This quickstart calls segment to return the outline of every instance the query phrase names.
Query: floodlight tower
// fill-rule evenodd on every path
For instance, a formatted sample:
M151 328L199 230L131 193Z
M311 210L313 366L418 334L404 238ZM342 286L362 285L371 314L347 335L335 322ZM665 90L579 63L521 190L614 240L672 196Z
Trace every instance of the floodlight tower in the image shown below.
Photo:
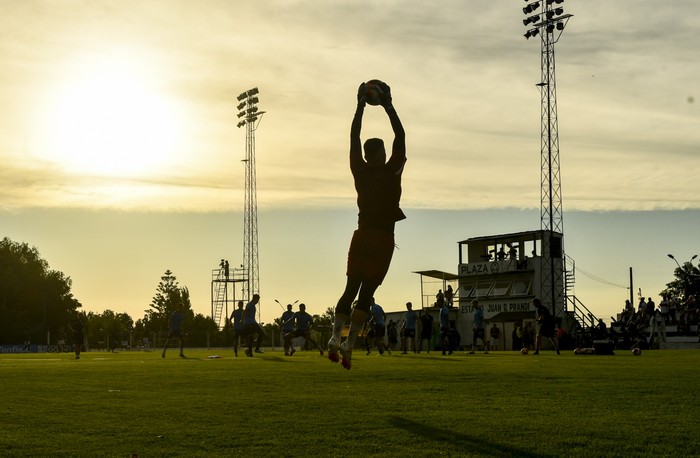
M240 94L237 98L240 103L237 107L239 120L237 127L246 127L246 143L245 170L244 226L244 257L243 268L245 279L243 283L243 299L248 301L252 299L252 295L260 292L259 277L258 238L257 209L256 182L255 147L255 131L264 112L259 110L257 106L259 100L257 96L259 89L255 87ZM258 320L260 316L260 307L258 307Z
M566 14L561 6L564 0L525 0L526 4L522 11L526 16L522 23L529 28L524 35L526 39L539 35L541 39L541 80L537 85L541 94L541 229L544 233L541 257L542 266L541 299L544 305L548 305L555 315L561 315L566 309L566 290L564 284L563 217L560 172L558 127L554 47L572 15Z

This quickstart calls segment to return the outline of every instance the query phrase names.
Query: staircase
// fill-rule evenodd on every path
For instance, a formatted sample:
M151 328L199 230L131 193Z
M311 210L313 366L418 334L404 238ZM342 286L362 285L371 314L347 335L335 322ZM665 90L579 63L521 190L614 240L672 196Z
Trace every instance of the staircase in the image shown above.
M575 281L575 261L567 255L565 255L565 266L564 279L565 283L564 287L566 296L566 313L575 321L579 328L585 332L590 332L591 329L596 326L598 320L583 303L576 296L574 291Z
M228 283L225 277L224 268L212 270L212 318L220 329L223 328L222 319L228 298L227 299L228 293Z

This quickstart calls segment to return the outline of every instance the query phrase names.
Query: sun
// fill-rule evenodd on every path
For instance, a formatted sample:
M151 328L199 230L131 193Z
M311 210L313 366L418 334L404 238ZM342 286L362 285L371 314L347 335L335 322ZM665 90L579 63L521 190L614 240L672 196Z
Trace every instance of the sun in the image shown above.
M56 90L48 120L45 158L70 172L114 176L141 176L158 172L170 163L176 160L182 124L178 108L171 98L167 97L152 80L152 73L146 64L129 59L112 57L82 58L80 66L73 66L70 78L65 78Z

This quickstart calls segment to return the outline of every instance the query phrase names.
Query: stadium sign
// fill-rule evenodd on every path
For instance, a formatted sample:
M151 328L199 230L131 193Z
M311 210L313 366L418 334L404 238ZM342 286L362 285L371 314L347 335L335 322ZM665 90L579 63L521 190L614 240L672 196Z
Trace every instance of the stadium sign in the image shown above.
M37 345L0 345L0 353L6 354L9 353L33 353L37 352Z
M479 301L484 308L484 318L488 320L492 319L498 315L506 313L511 314L532 314L534 318L535 308L530 299L522 299L518 300L509 300ZM464 314L472 314L474 310L473 306L470 303L461 305L461 312Z

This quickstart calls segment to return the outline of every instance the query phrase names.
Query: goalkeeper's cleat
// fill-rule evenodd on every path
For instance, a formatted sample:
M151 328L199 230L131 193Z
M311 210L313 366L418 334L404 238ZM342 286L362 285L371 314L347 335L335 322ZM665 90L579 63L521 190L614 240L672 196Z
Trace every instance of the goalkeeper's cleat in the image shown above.
M333 362L335 363L339 362L340 358L338 353L339 345L335 337L331 337L331 338L328 342L328 359Z
M341 364L345 369L349 370L351 369L351 365L352 349L348 347L346 342L339 346L339 351L342 357Z

